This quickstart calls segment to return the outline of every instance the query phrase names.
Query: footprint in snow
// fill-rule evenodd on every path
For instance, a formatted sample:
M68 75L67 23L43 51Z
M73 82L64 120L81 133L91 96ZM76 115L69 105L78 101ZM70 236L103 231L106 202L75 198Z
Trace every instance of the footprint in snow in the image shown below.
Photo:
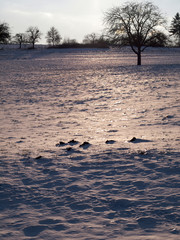
M69 141L68 144L73 145L75 145L79 143L79 142L73 139L74 140Z
M104 143L109 144L114 144L116 142L113 140L108 140Z
M144 139L139 139L135 137L133 137L133 138L128 141L128 142L133 143L141 143L152 142L150 140Z
M163 122L165 120L174 118L174 116L170 115L168 115L162 118Z
M80 147L84 149L86 149L90 147L90 143L89 142L85 142L83 143L78 147Z
M142 229L155 228L157 223L157 220L155 218L149 217L141 217L143 218L139 218L137 221L139 225Z
M61 141L55 145L57 146L55 147L61 147L67 145L75 145L79 143L79 142L73 139L74 140L72 140L67 143L66 143L62 141Z
M38 235L43 231L48 228L48 226L42 225L38 225L36 226L30 226L23 229L24 233L25 236L34 237Z
M127 199L119 199L117 200L112 200L110 203L110 208L114 211L124 210L129 208L135 205L135 202L132 201Z
M74 149L71 147L67 147L66 149L68 152Z
M134 137L130 140L128 141L130 142L134 142L138 139L135 137Z
M55 147L60 147L66 145L66 143L62 141L61 141L55 145L57 146Z

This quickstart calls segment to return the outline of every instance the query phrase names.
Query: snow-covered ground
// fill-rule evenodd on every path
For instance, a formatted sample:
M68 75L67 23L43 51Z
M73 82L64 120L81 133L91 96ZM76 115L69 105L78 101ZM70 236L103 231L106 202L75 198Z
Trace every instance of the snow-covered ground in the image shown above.
M136 57L131 51L69 49L65 50L42 49L38 50L0 50L0 57L0 170L0 228L0 239L5 240L43 239L84 240L149 240L176 240L180 238L180 201L179 180L180 168L179 161L180 135L179 92L180 72L180 49L147 49L142 58L142 66L136 66Z

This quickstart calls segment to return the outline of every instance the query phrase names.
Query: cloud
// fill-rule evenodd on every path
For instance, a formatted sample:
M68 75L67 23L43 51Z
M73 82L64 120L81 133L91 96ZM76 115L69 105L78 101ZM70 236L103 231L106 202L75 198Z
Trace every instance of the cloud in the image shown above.
M25 18L30 16L34 17L32 16L38 16L38 18L41 17L52 18L53 16L53 14L49 12L44 12L40 11L38 12L24 11L15 9L13 10L9 10L9 13L14 14L19 16L17 17L23 17Z

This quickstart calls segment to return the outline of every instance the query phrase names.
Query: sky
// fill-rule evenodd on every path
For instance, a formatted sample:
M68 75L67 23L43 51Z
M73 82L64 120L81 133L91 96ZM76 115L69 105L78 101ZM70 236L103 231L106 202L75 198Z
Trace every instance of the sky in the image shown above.
M103 24L104 13L111 8L115 6L120 6L128 0L0 0L0 22L5 22L9 24L12 35L14 35L17 33L24 33L29 26L37 26L43 34L40 43L45 43L45 37L48 30L53 26L58 30L62 38L65 39L66 38L75 39L79 42L82 42L84 36L93 32L101 34L105 26ZM180 0L153 0L151 1L154 5L158 6L161 11L170 22L177 12L180 12ZM135 2L143 2L143 0L139 1L138 0Z

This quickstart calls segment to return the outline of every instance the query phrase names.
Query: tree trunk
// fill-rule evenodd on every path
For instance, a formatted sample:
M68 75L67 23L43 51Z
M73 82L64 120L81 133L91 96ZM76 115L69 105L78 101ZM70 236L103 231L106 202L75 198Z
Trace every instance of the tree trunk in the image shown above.
M141 50L138 50L137 59L137 65L141 65Z

